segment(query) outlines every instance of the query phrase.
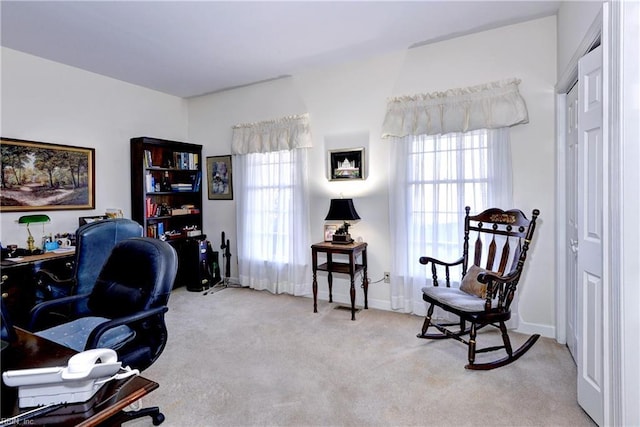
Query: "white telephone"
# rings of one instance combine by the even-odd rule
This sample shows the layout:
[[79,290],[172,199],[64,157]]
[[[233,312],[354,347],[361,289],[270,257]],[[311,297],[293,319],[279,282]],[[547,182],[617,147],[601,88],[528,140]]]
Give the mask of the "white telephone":
[[[53,404],[83,402],[88,400],[107,382],[113,379],[120,379],[139,374],[137,369],[133,370],[128,367],[122,368],[115,351],[111,349],[102,348],[84,351],[73,356],[69,359],[67,367],[38,368],[9,371],[2,373],[3,382],[8,386],[18,387],[19,408]],[[123,368],[123,373],[117,374]]]

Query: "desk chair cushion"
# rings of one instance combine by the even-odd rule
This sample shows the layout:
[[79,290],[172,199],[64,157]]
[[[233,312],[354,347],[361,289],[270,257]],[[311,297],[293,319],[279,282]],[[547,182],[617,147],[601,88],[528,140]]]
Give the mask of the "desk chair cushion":
[[[34,333],[38,336],[63,345],[79,352],[84,351],[90,333],[99,325],[110,320],[102,317],[83,317],[70,322],[41,331]],[[100,338],[97,348],[110,348],[116,350],[132,340],[135,336],[135,332],[126,325],[122,325],[109,330]]]

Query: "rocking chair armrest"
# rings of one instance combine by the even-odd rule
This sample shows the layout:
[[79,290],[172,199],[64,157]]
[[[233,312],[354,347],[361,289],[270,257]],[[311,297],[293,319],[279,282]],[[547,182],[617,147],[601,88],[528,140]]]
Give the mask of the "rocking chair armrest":
[[420,257],[419,260],[420,264],[426,265],[430,262],[434,264],[445,266],[450,266],[448,267],[459,265],[463,263],[464,257],[462,257],[455,261],[450,263],[448,262],[442,261],[435,258],[424,256],[426,257]]
[[504,276],[499,275],[493,272],[484,272],[477,275],[477,280],[482,283],[489,284],[490,282],[505,283],[513,282],[516,278],[517,279],[520,273],[518,270],[512,270],[511,272]]

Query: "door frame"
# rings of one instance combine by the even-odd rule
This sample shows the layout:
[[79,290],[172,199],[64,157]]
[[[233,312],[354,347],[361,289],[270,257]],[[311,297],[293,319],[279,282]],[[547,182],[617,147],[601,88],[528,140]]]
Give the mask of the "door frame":
[[[604,338],[606,345],[604,350],[605,366],[604,417],[606,425],[625,425],[640,419],[640,408],[637,404],[640,394],[638,383],[640,378],[634,357],[640,350],[640,344],[633,335],[633,326],[640,322],[640,315],[636,305],[640,300],[640,292],[637,288],[638,278],[638,243],[640,234],[637,218],[639,205],[635,186],[640,174],[637,167],[640,156],[638,148],[637,107],[630,98],[621,96],[625,88],[633,88],[637,82],[638,60],[632,61],[638,49],[638,23],[632,20],[640,15],[640,10],[636,2],[603,2],[603,7],[592,24],[555,87],[556,99],[556,218],[566,218],[566,181],[563,174],[566,157],[564,145],[566,94],[577,78],[577,62],[600,37],[603,48],[603,71],[608,97],[605,101],[605,129],[608,147],[609,169],[605,218],[605,232],[608,236],[603,256],[603,269],[609,283],[610,294],[604,302],[608,308],[607,328]],[[564,258],[567,248],[567,231],[563,221],[556,221],[556,338],[559,343],[566,344],[566,263]]]
[[[568,92],[578,79],[578,60],[592,49],[597,43],[601,43],[601,39],[603,19],[603,9],[595,18],[577,49],[574,53],[566,69],[556,84],[555,88],[556,98],[556,180],[556,218],[566,218],[567,213],[566,198],[566,179],[565,175],[566,157],[565,143],[566,127],[566,100]],[[567,247],[567,231],[564,221],[556,221],[555,229],[556,235],[556,269],[555,273],[556,289],[556,340],[562,344],[566,344],[567,315],[566,306],[567,302],[566,295],[567,291],[565,281],[567,265],[565,258]],[[607,53],[603,51],[603,56]]]

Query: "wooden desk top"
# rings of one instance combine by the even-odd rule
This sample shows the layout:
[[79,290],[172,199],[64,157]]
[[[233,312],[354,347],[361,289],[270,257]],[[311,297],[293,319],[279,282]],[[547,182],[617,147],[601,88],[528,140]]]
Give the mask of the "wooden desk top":
[[[157,383],[140,376],[135,376],[123,380],[111,381],[105,385],[88,402],[66,405],[44,415],[22,423],[28,425],[91,426],[96,425],[112,416],[147,394],[159,387]],[[20,328],[14,327],[18,338],[8,349],[2,350],[1,371],[39,367],[66,366],[69,358],[74,355],[75,351],[35,335]],[[2,387],[2,401],[0,419],[5,419],[28,411],[33,408],[18,408],[17,388],[5,386],[3,382]]]
[[15,258],[9,258],[3,259],[1,263],[2,267],[7,267],[16,266],[50,260],[68,257],[75,255],[75,249],[58,252],[46,252],[42,254],[36,255],[32,255]]

